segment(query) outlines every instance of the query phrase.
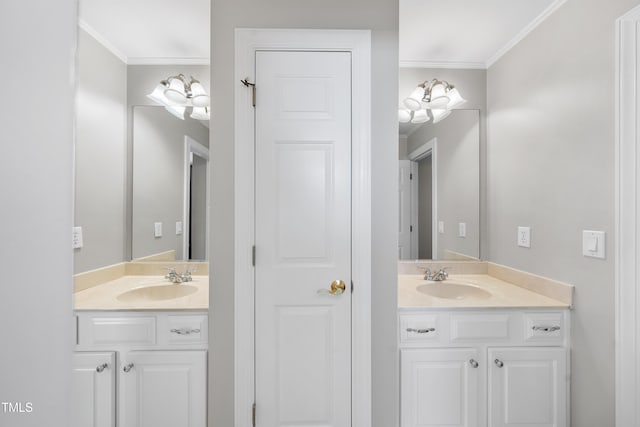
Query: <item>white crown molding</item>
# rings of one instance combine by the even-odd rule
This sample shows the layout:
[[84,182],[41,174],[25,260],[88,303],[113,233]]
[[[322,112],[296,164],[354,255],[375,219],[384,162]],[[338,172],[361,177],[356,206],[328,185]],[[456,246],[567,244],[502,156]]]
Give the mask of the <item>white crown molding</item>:
[[489,58],[483,68],[489,68],[510,50],[525,38],[530,33],[550,16],[568,0],[556,0],[548,6],[545,10],[526,26],[514,37],[512,39]]
[[399,60],[399,68],[434,68],[457,69],[485,69],[487,64],[480,62],[441,62],[423,61],[403,60]]
[[130,65],[210,65],[210,62],[209,58],[202,58],[198,57],[192,58],[187,58],[179,57],[181,58],[161,57],[156,58],[150,57],[129,57],[127,64]]
[[117,48],[85,21],[79,17],[78,22],[79,27],[90,35],[99,43],[119,59],[126,64],[128,64],[128,59],[126,55]]

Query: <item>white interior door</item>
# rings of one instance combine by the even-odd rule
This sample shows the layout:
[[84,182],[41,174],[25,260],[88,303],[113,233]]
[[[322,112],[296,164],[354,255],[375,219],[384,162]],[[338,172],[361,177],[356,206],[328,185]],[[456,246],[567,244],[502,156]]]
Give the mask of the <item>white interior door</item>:
[[[294,426],[346,427],[351,425],[351,57],[349,52],[300,52],[262,51],[256,53],[256,80],[257,96],[256,115],[255,212],[256,224],[255,303],[256,423],[257,427]],[[342,281],[346,286],[345,293],[328,294],[333,281]]]

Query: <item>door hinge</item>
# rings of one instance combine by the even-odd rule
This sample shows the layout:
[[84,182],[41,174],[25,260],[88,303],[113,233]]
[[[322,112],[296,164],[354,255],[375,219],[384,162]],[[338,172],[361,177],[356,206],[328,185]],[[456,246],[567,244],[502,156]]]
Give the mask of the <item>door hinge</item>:
[[410,232],[413,232],[413,227],[414,226],[410,225]]
[[351,282],[351,293],[353,293],[354,289],[354,284],[352,280]]
[[413,178],[413,174],[411,172],[410,174],[410,180],[414,179]]
[[240,81],[247,87],[251,87],[252,91],[252,106],[255,107],[256,105],[256,87],[255,83],[250,83],[248,80],[248,78],[245,79]]
[[252,408],[252,426],[255,427],[256,425],[256,405],[257,404],[253,403]]
[[254,244],[252,247],[252,266],[254,266],[255,268],[256,262],[256,247]]

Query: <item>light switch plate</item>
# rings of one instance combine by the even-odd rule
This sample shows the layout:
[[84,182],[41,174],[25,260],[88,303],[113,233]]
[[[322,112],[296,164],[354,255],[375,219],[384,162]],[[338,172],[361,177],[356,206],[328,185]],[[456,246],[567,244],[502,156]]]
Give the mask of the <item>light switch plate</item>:
[[82,227],[73,227],[72,234],[72,248],[75,249],[82,248],[83,246],[83,236]]
[[530,227],[526,227],[520,226],[518,227],[517,236],[517,245],[521,247],[530,248],[531,246],[531,231]]
[[182,235],[183,231],[183,225],[182,221],[177,221],[175,225],[175,231],[176,235]]
[[443,234],[444,234],[444,221],[438,221],[438,233]]
[[466,238],[466,224],[465,222],[461,222],[457,225],[459,226],[459,230],[458,237],[462,238]]
[[161,237],[162,237],[162,222],[155,222],[154,225],[154,237],[158,238]]
[[583,240],[582,250],[584,256],[596,258],[605,259],[605,247],[606,241],[605,236],[605,232],[601,231],[583,230],[582,234]]

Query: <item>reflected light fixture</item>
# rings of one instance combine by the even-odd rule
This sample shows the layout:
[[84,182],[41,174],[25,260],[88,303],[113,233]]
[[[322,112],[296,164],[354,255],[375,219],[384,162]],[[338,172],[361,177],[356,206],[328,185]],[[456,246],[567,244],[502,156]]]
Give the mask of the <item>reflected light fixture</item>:
[[166,80],[162,80],[147,97],[159,104],[164,106],[167,111],[179,119],[184,120],[184,116],[187,108],[191,108],[191,112],[190,117],[197,120],[210,120],[210,98],[201,83],[192,77],[188,80],[182,73],[178,75],[169,77]]
[[400,123],[424,123],[433,118],[433,123],[437,123],[450,115],[452,109],[459,107],[465,103],[466,101],[455,87],[446,81],[435,79],[424,82],[417,86],[403,102],[405,108],[398,109],[398,119]]

